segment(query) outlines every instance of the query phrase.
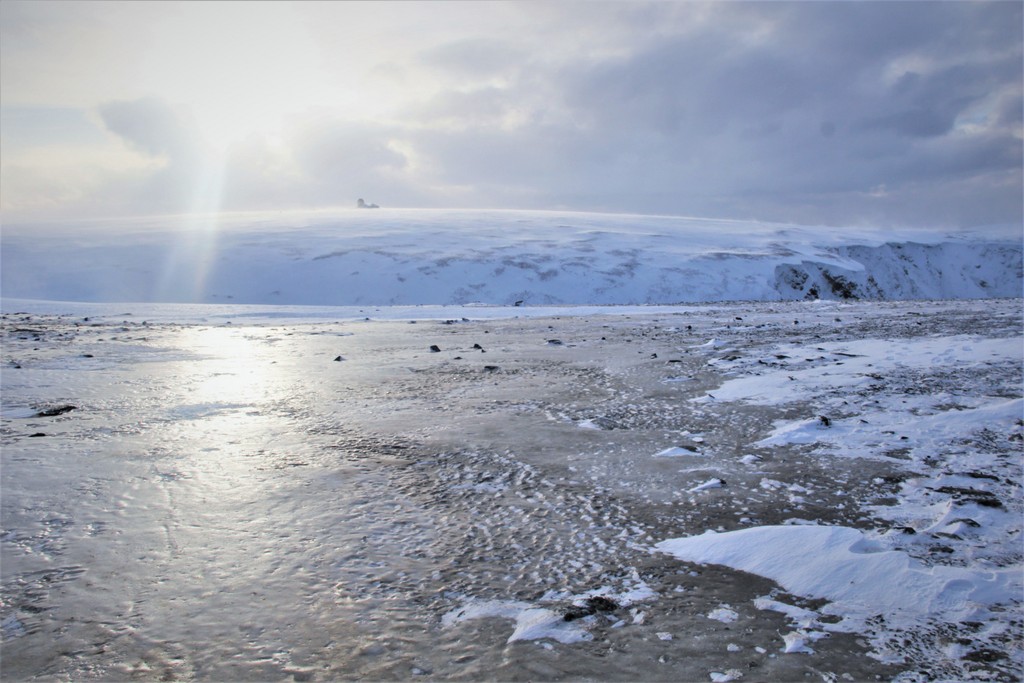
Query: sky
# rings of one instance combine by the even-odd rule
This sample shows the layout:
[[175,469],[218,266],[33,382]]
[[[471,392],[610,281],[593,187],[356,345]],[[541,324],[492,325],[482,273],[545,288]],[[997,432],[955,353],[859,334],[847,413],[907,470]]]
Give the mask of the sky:
[[1022,2],[422,2],[71,2],[3,0],[0,4],[0,217],[8,223],[202,212],[353,207],[358,197],[388,207],[552,209],[749,219],[833,226],[961,227],[1022,222],[1022,46]]

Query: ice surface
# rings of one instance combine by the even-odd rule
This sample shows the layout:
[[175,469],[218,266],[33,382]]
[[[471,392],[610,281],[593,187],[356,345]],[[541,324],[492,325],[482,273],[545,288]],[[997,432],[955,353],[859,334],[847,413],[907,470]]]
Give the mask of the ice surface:
[[[5,677],[83,680],[154,678],[208,680],[535,679],[700,680],[756,669],[765,680],[1012,679],[1020,671],[1021,469],[1021,301],[980,302],[784,302],[645,308],[411,307],[400,309],[4,302],[0,419],[0,617]],[[653,549],[665,539],[684,539],[689,560]],[[701,457],[651,457],[692,443]],[[707,618],[721,608],[736,614],[732,624]]]

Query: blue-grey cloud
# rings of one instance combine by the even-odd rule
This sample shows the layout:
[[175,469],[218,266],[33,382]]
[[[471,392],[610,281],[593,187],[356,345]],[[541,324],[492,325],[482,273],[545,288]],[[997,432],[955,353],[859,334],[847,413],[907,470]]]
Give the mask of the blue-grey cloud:
[[[336,107],[295,118],[273,144],[257,135],[237,142],[217,163],[222,208],[349,206],[359,195],[389,206],[452,205],[652,212],[840,224],[860,221],[951,225],[1022,221],[1022,121],[1024,20],[1020,2],[630,3],[471,5],[465,23],[437,25],[439,37],[418,37],[420,49],[380,62],[365,75],[386,74],[409,87],[402,107],[375,121],[359,120]],[[139,154],[160,162],[134,179],[118,178],[96,193],[143,210],[187,210],[210,168],[210,150],[183,109],[161,97],[127,97],[97,107],[103,125]],[[403,38],[388,23],[372,26],[381,42]],[[39,24],[20,18],[30,36]]]
[[[702,8],[713,16],[695,30],[687,23],[614,56],[549,67],[539,61],[519,70],[520,76],[501,88],[458,89],[436,97],[421,111],[449,124],[444,130],[417,133],[416,145],[433,159],[444,182],[523,189],[533,201],[679,213],[757,214],[763,218],[833,222],[874,219],[932,223],[980,220],[1020,220],[1021,5],[1014,3],[724,3]],[[528,125],[502,128],[495,123],[525,108]],[[952,212],[945,197],[965,200],[967,204]],[[650,23],[650,13],[619,16]]]
[[192,125],[163,100],[155,97],[147,97],[137,100],[107,102],[98,107],[98,113],[107,128],[142,153],[152,156],[164,156],[174,159],[195,155],[198,151],[199,139]]

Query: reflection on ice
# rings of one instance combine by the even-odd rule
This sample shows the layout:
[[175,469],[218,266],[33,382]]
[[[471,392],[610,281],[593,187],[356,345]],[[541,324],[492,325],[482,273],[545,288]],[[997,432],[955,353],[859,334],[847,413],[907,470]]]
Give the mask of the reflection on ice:
[[[859,338],[927,339],[936,349],[956,334],[1019,339],[1019,311],[1009,302],[975,309],[966,304],[858,305],[843,308],[844,328],[831,307],[799,307],[801,330],[793,332],[794,304],[586,319],[390,322],[200,325],[122,321],[97,325],[44,316],[31,321],[38,338],[5,337],[0,419],[1,611],[4,674],[12,678],[270,680],[406,679],[414,675],[470,679],[599,679],[704,680],[714,672],[755,669],[767,679],[796,680],[818,671],[856,679],[900,672],[867,658],[866,646],[844,632],[813,643],[815,655],[783,653],[794,610],[828,616],[820,605],[794,605],[766,579],[680,562],[651,548],[664,539],[800,522],[872,533],[889,519],[918,529],[903,551],[929,561],[1014,565],[1008,521],[1021,505],[1008,482],[1019,479],[1007,416],[1019,398],[1019,360],[1001,358],[1008,342],[974,344],[993,351],[967,373],[890,363],[884,391],[845,392],[855,383],[827,380],[873,359],[795,354],[809,343],[829,349]],[[904,441],[904,458],[827,457],[831,441],[759,445],[777,422],[821,414],[827,401],[834,431],[861,418],[890,428],[880,415],[911,412],[922,424],[944,420],[944,442],[964,446],[955,454],[919,434]],[[726,400],[721,387],[776,380],[779,372],[806,380],[784,407]],[[1012,626],[989,617],[985,630],[958,636],[995,653]],[[939,661],[921,644],[906,669]],[[862,451],[899,436],[863,432]],[[735,616],[727,632],[712,615],[725,604]],[[906,635],[874,624],[874,642]],[[66,403],[77,409],[43,416],[37,407]],[[910,392],[931,384],[945,392],[934,400]],[[940,503],[948,504],[942,520],[917,518]],[[878,538],[889,546],[903,536],[893,528]],[[982,416],[992,438],[971,431]],[[938,473],[938,454],[958,471]],[[709,337],[727,342],[722,348],[698,346]],[[944,675],[971,671],[954,662]],[[811,384],[807,363],[822,365]],[[983,672],[1004,671],[997,658]]]

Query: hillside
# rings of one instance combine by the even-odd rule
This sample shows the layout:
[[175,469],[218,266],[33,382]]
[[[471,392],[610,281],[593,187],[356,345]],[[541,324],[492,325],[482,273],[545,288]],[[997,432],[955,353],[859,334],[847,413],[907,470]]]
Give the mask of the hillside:
[[742,221],[565,212],[383,209],[326,213],[233,214],[217,218],[155,219],[60,226],[5,226],[2,238],[2,291],[4,297],[74,301],[358,305],[462,304],[479,302],[499,305],[616,304],[667,304],[683,302],[859,298],[874,299],[963,299],[1022,295],[1022,247],[1019,227],[959,233],[937,231],[821,228]]

